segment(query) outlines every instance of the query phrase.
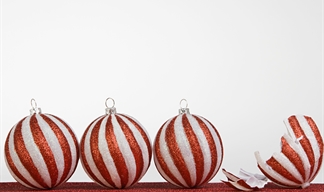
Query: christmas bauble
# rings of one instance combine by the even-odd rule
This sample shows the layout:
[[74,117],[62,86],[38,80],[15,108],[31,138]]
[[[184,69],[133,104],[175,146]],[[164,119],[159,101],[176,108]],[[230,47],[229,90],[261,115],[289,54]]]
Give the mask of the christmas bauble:
[[69,125],[60,118],[49,114],[36,113],[36,108],[34,108],[30,116],[28,116],[19,121],[11,130],[8,135],[5,144],[5,159],[9,170],[13,177],[20,183],[28,188],[41,189],[49,189],[57,186],[65,182],[69,179],[76,169],[79,156],[78,151],[78,143],[75,135]]
[[258,151],[255,154],[259,169],[274,183],[280,186],[292,188],[304,188],[308,187],[319,171],[323,160],[323,140],[318,128],[311,117],[300,115],[293,115],[284,121],[288,130],[288,134],[285,134],[281,139],[281,153],[274,153],[272,157],[265,162],[262,159]]
[[154,157],[154,161],[157,168],[162,177],[169,182],[175,185],[188,188],[197,187],[211,180],[217,173],[221,165],[223,157],[223,147],[221,138],[215,127],[206,119],[200,116],[190,114],[188,108],[180,108],[180,114],[166,121],[159,130],[155,139],[153,147]]
[[144,175],[149,167],[152,154],[152,149],[149,137],[144,128],[136,119],[128,115],[116,113],[115,108],[107,108],[107,114],[100,117],[93,121],[87,128],[81,139],[81,161],[84,169],[91,179],[100,185],[112,188],[126,188],[138,182]]

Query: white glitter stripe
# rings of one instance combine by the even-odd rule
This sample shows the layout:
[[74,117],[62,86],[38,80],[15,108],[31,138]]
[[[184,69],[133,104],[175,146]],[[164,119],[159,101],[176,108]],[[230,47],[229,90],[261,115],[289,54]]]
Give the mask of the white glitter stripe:
[[[145,141],[141,134],[137,129],[134,124],[131,123],[128,119],[121,115],[117,115],[128,125],[129,128],[132,132],[138,145],[139,145],[142,154],[143,160],[143,169],[140,175],[139,179],[145,174],[147,169],[148,169],[149,163],[149,154],[147,146]],[[138,124],[141,128],[143,126],[139,124]],[[134,171],[136,174],[136,169]],[[141,129],[144,130],[144,129],[145,128]],[[128,115],[127,117],[129,117]]]
[[[43,134],[54,157],[57,170],[58,170],[58,177],[56,182],[51,184],[50,186],[53,186],[57,184],[60,180],[63,174],[64,168],[64,157],[62,149],[59,142],[54,132],[47,122],[38,114],[36,114],[36,118],[38,122],[38,124]],[[60,127],[59,127],[60,129],[62,128]],[[60,147],[56,147],[59,146],[60,146]]]
[[276,160],[277,160],[279,164],[280,164],[295,178],[302,183],[303,181],[302,175],[300,174],[294,164],[282,153],[274,153],[272,157]]
[[159,142],[160,150],[161,155],[165,162],[171,174],[176,178],[177,178],[180,183],[185,186],[188,187],[185,181],[175,165],[173,161],[169,152],[169,149],[166,142],[165,133],[167,127],[170,123],[172,119],[170,119],[163,127],[161,131]]
[[[19,177],[16,176],[9,166],[8,165],[8,169],[10,173],[11,173],[15,180],[19,182],[21,184],[29,188],[36,189],[38,189],[34,186],[32,186],[27,184],[21,180],[20,181]],[[40,189],[44,189],[44,188],[40,186]],[[7,161],[6,162],[7,164]]]
[[[15,149],[14,140],[14,133],[16,129],[17,124],[12,130],[10,134],[8,142],[9,154],[11,158],[14,165],[18,171],[22,176],[24,178],[30,183],[33,185],[32,188],[36,187],[39,188],[43,188],[39,183],[34,180],[28,171],[23,165],[18,156]],[[11,171],[10,166],[6,166],[10,169],[9,170],[16,180],[28,187],[29,185],[26,184],[20,180],[18,176],[16,176],[12,170]],[[7,158],[5,158],[6,160],[7,163]]]
[[128,115],[124,115],[126,116],[134,121],[143,128],[142,130],[144,131],[148,138],[150,145],[152,143],[149,135],[147,131],[141,123],[136,119]]
[[313,131],[307,121],[305,117],[301,115],[296,115],[296,117],[299,123],[311,145],[312,150],[314,154],[315,163],[314,165],[314,169],[312,173],[311,174],[310,178],[313,178],[315,175],[317,171],[320,167],[319,166],[319,160],[321,153],[320,155],[320,150],[315,136]]
[[281,181],[279,182],[286,184],[284,185],[294,186],[298,187],[300,185],[294,182],[289,180],[276,172],[267,164],[263,161],[259,153],[260,152],[255,152],[255,156],[257,160],[257,162],[261,169],[264,171],[277,181]]
[[292,128],[289,122],[288,118],[284,120],[284,123],[287,129],[288,136],[289,135],[292,139],[292,140],[296,141],[296,137]]
[[[116,137],[117,143],[123,157],[125,161],[127,167],[128,173],[128,180],[126,186],[129,186],[135,178],[136,172],[134,169],[136,166],[136,164],[135,159],[128,142],[125,135],[120,126],[117,120],[115,115],[111,115],[114,134]],[[123,186],[117,186],[120,188]]]
[[158,162],[160,161],[158,161],[156,156],[154,156],[154,160],[157,167],[157,169],[164,179],[177,186],[182,187],[182,186],[177,184],[172,180],[171,180],[161,167],[160,163]]
[[[71,153],[71,166],[68,174],[65,180],[65,181],[70,178],[70,177],[73,173],[76,166],[77,160],[77,151],[78,149],[74,142],[74,140],[72,136],[68,130],[68,128],[63,125],[58,119],[51,115],[48,115],[47,113],[47,117],[49,117],[55,124],[59,126],[64,135],[68,142]],[[65,167],[61,166],[58,167],[59,168],[61,167],[62,171],[63,174]],[[58,181],[62,178],[60,177],[59,177]],[[73,132],[73,131],[71,128],[70,130]],[[68,147],[66,146],[61,146],[64,147]]]
[[207,126],[213,138],[214,142],[216,146],[217,156],[217,160],[215,168],[212,167],[211,169],[214,169],[214,171],[212,175],[211,174],[211,178],[215,176],[218,170],[219,169],[222,162],[223,152],[222,150],[221,139],[220,139],[215,131],[216,127],[215,130],[212,125],[205,119],[202,117],[198,116]]
[[310,175],[310,163],[307,156],[305,152],[302,148],[300,144],[296,144],[295,141],[293,141],[291,137],[286,134],[284,134],[283,138],[286,140],[289,145],[298,155],[301,159],[303,163],[303,167],[305,171],[305,180],[309,180],[308,179]]
[[23,140],[25,144],[27,150],[38,172],[39,172],[47,186],[51,186],[51,178],[47,167],[44,159],[37,145],[36,145],[34,140],[30,138],[33,138],[30,125],[30,117],[32,116],[28,116],[24,122],[23,121],[22,127],[24,127],[22,130],[22,134]]
[[[106,116],[101,123],[100,126],[98,134],[98,148],[104,162],[105,166],[109,173],[111,177],[112,182],[117,186],[120,186],[121,184],[120,178],[118,174],[112,174],[114,173],[118,173],[114,162],[112,158],[110,153],[108,144],[106,138],[106,124],[109,116]],[[112,188],[114,187],[111,185],[104,178],[105,182],[102,181],[102,183],[104,183],[108,186]]]
[[[97,179],[103,183],[105,185],[109,186],[109,185],[103,177],[97,167],[95,163],[94,162],[93,157],[91,152],[90,143],[90,137],[92,133],[92,131],[94,127],[100,119],[104,118],[102,117],[101,117],[96,120],[96,121],[92,123],[86,135],[85,136],[84,143],[84,147],[85,161],[87,162],[90,169],[93,174],[94,175],[95,175]],[[88,174],[89,176],[91,175],[89,174]],[[86,170],[85,168],[84,170]]]
[[[130,147],[130,143],[128,143],[127,139],[124,132],[121,130],[120,125],[117,121],[117,118],[116,121],[118,123],[121,133],[123,133],[123,134],[125,138],[125,143],[124,141],[123,145],[127,145],[129,148],[130,153],[124,154],[123,154],[125,161],[126,162],[130,160],[132,160],[134,164],[133,166],[128,166],[127,168],[129,176],[128,181],[126,185],[126,186],[130,186],[133,182],[136,176],[136,168],[137,170],[136,161],[134,155],[132,151]],[[126,118],[126,121],[124,120],[125,118],[122,116],[117,114],[114,116],[117,116],[122,119],[122,122],[123,120],[126,124],[129,129],[131,125],[132,127],[132,125]],[[132,132],[134,131],[132,130],[131,130]],[[137,141],[136,141],[137,143],[139,142]]]
[[[187,115],[188,119],[190,123],[193,128],[194,132],[198,139],[199,145],[201,150],[203,154],[204,162],[204,170],[203,174],[202,179],[199,184],[200,184],[205,180],[207,176],[210,171],[211,167],[211,153],[208,142],[206,137],[197,120],[191,115]],[[196,117],[200,119],[202,118]],[[198,127],[196,128],[193,127]],[[203,146],[205,147],[202,147]]]
[[[180,150],[180,154],[183,158],[185,162],[187,168],[189,172],[192,184],[195,184],[196,182],[196,167],[190,144],[187,137],[183,126],[182,121],[183,114],[178,116],[177,117],[174,123],[174,127],[175,127],[174,131],[176,142]],[[188,182],[186,185],[190,186],[189,185]]]

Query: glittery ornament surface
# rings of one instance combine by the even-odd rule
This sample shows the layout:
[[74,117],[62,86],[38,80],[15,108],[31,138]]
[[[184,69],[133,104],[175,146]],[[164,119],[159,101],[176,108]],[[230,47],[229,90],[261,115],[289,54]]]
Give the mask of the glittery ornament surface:
[[171,183],[178,186],[191,188],[199,186],[207,182],[213,178],[219,169],[222,162],[223,154],[223,148],[220,136],[213,125],[204,118],[186,113],[187,114],[182,114],[170,119],[165,123],[162,126],[158,132],[154,144],[154,160],[157,168],[162,177]]
[[271,180],[275,183],[281,186],[293,188],[301,187],[304,188],[308,187],[317,174],[321,166],[323,158],[323,141],[318,128],[312,118],[310,117],[300,115],[296,116],[294,115],[284,121],[288,130],[289,135],[285,134],[281,139],[282,148],[280,153],[274,153],[272,157],[265,162],[261,158],[259,152],[255,153],[260,170]]
[[103,186],[114,188],[124,188],[129,187],[138,182],[146,172],[149,166],[152,155],[150,140],[143,126],[136,120],[128,115],[118,114],[108,114],[98,118],[91,123],[86,130],[81,140],[81,161],[86,172],[92,180]]
[[23,185],[30,188],[47,189],[57,186],[69,179],[75,170],[76,168],[79,156],[78,151],[78,142],[71,128],[61,119],[55,116],[47,114],[35,114],[35,113],[18,122],[11,130],[5,142],[5,158],[9,171],[16,180]]

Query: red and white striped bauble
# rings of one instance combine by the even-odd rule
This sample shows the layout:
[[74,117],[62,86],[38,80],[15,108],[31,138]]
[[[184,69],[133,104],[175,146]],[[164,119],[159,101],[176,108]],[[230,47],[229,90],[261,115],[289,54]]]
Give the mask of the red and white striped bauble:
[[85,171],[92,180],[101,185],[112,188],[126,188],[138,182],[145,174],[149,167],[152,154],[152,149],[149,137],[144,128],[136,119],[127,115],[115,113],[115,110],[109,110],[108,114],[102,116],[93,121],[88,127],[82,137],[81,142],[81,161]]
[[319,171],[323,160],[323,140],[315,123],[311,117],[300,115],[293,115],[284,121],[288,130],[288,134],[285,134],[281,139],[281,153],[274,153],[272,157],[265,162],[262,159],[258,151],[254,153],[256,157],[259,169],[271,180],[276,184],[284,187],[295,188],[301,187],[304,188],[308,187]]
[[75,171],[79,157],[78,148],[78,143],[75,135],[69,125],[61,119],[53,115],[38,113],[34,113],[19,121],[11,130],[8,135],[5,144],[5,159],[9,170],[13,177],[20,183],[28,188],[41,189],[49,189],[57,186],[67,181]]
[[215,127],[210,122],[204,118],[196,115],[191,115],[186,107],[182,113],[166,121],[159,130],[155,139],[153,147],[154,157],[154,161],[157,168],[162,177],[169,182],[177,186],[188,188],[197,187],[211,180],[217,173],[221,165],[223,158],[223,147],[221,138]]

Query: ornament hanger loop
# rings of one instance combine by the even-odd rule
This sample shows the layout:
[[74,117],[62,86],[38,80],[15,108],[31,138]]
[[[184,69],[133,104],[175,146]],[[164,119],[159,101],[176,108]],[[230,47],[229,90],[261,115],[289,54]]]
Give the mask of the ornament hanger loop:
[[31,104],[32,109],[30,109],[30,114],[36,113],[38,113],[36,112],[41,113],[41,109],[37,107],[37,104],[35,99],[33,97],[30,102]]
[[[106,114],[115,114],[116,112],[116,108],[113,106],[115,106],[115,102],[114,99],[113,99],[110,97],[108,97],[105,102],[106,110]],[[108,101],[111,100],[112,101],[112,105],[110,108],[108,105]]]
[[[105,102],[105,106],[108,108],[114,108],[115,104],[114,98],[113,100],[111,97],[108,97]],[[112,107],[109,107],[108,104],[108,100],[111,100],[112,102]]]
[[[188,106],[188,103],[186,99],[181,99],[180,101],[180,105],[179,114],[184,114],[182,113],[190,114]],[[185,107],[181,107],[183,106],[183,103],[185,103]]]
[[36,111],[37,107],[37,104],[34,98],[33,99],[32,97],[31,102],[32,109]]
[[[188,103],[186,99],[181,99],[180,102],[180,109],[183,109],[188,107]],[[185,107],[182,107],[182,103],[185,102]]]

